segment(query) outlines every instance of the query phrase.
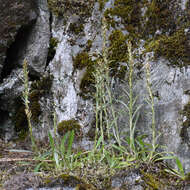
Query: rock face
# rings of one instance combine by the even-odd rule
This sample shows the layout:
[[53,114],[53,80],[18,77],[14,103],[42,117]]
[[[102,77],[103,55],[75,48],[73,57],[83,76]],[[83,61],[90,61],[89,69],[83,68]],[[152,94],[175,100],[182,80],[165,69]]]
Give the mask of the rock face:
[[20,28],[29,25],[36,20],[37,16],[35,1],[25,0],[27,1],[21,2],[17,2],[13,0],[9,0],[7,1],[1,0],[0,2],[1,6],[0,11],[1,20],[0,27],[0,40],[1,38],[0,47],[0,52],[1,50],[0,59],[0,74],[3,67],[6,56],[6,52],[10,45],[14,42],[16,35]]
[[[2,1],[0,13],[4,24],[0,29],[1,48],[0,61],[0,73],[2,69],[0,89],[0,112],[2,116],[0,123],[3,128],[10,135],[16,125],[14,118],[20,107],[17,102],[23,89],[21,80],[22,72],[21,67],[23,60],[27,59],[29,67],[31,88],[35,85],[33,80],[42,81],[43,76],[52,76],[52,83],[47,90],[43,89],[39,92],[39,88],[32,88],[38,92],[35,97],[38,113],[36,122],[39,127],[34,129],[35,136],[42,140],[53,127],[52,120],[52,111],[56,113],[58,123],[70,120],[77,120],[82,127],[83,138],[80,143],[83,148],[89,148],[91,144],[89,134],[93,128],[94,112],[92,94],[94,88],[93,67],[102,53],[102,25],[101,20],[104,14],[107,24],[107,34],[108,58],[110,62],[111,75],[121,80],[126,76],[128,59],[127,40],[131,40],[133,47],[133,54],[135,58],[135,73],[137,77],[134,83],[136,84],[135,93],[139,95],[138,103],[144,105],[141,109],[137,127],[143,133],[150,134],[151,118],[151,107],[145,102],[148,96],[146,82],[146,73],[144,69],[145,64],[150,63],[150,76],[151,86],[154,97],[155,107],[156,129],[162,134],[158,143],[167,146],[166,150],[174,152],[181,160],[188,172],[190,167],[190,141],[189,137],[190,115],[189,97],[190,85],[190,16],[190,3],[186,1],[177,1],[169,0],[162,2],[157,0],[136,2],[120,0],[114,1],[67,1],[48,0],[49,8],[46,1],[37,1],[31,4],[29,0],[19,4],[12,1]],[[121,121],[120,130],[128,131],[126,116]],[[26,121],[22,118],[19,126],[26,125]],[[16,16],[10,16],[8,7],[9,7]]]
[[[183,126],[187,118],[182,114],[184,106],[189,103],[189,95],[185,93],[187,92],[190,86],[190,72],[189,68],[185,68],[181,69],[168,66],[169,62],[163,58],[155,62],[150,62],[151,67],[151,74],[150,72],[151,79],[152,91],[155,96],[154,98],[155,106],[155,117],[156,121],[157,135],[161,134],[160,140],[158,143],[167,146],[166,151],[175,153],[180,159],[183,163],[188,172],[190,167],[189,158],[190,154],[189,139],[189,135],[188,126],[187,128]],[[137,83],[137,92],[139,95],[140,103],[144,105],[140,112],[140,116],[139,123],[138,127],[142,130],[147,134],[149,133],[152,120],[151,119],[151,109],[149,105],[145,101],[145,97],[148,97],[146,86],[146,77],[144,76],[145,80],[139,80]],[[183,134],[183,130],[185,130],[185,134]]]
[[[2,1],[1,4],[2,11],[1,12],[4,23],[1,27],[1,47],[3,48],[1,52],[1,63],[2,71],[0,88],[1,116],[2,114],[1,121],[3,130],[8,131],[7,136],[8,139],[13,130],[16,121],[14,117],[18,111],[18,107],[14,105],[16,105],[21,96],[23,90],[21,77],[23,77],[22,70],[22,64],[24,59],[26,59],[28,63],[31,76],[34,80],[45,74],[45,70],[48,51],[50,35],[49,14],[46,1],[24,1],[23,3],[19,3],[14,1]],[[5,60],[6,54],[7,56]]]

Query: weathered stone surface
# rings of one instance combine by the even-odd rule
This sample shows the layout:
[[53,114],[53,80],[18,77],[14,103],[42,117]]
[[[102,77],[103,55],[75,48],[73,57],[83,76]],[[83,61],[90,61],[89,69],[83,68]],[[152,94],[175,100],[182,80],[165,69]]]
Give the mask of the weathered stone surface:
[[0,9],[0,18],[1,16],[0,28],[0,74],[3,67],[3,63],[4,63],[6,57],[6,53],[7,49],[15,39],[15,37],[18,31],[21,27],[21,26],[30,25],[37,17],[35,1],[28,0],[24,1],[20,1],[8,0],[1,0],[0,3],[1,4]]
[[42,190],[74,190],[78,189],[91,190],[96,190],[96,189],[93,185],[84,183],[85,182],[81,179],[77,178],[77,177],[64,174],[61,175],[56,177],[48,177],[44,178],[36,174],[32,173],[26,173],[28,174],[20,173],[22,174],[15,175],[11,177],[11,179],[6,181],[4,185],[4,187],[6,190],[10,190],[14,188],[16,190],[37,190],[35,189]]
[[[151,124],[151,109],[145,100],[148,96],[146,84],[146,75],[143,66],[148,63],[150,64],[152,89],[154,95],[155,107],[156,128],[162,135],[158,142],[162,145],[166,145],[166,150],[174,152],[181,160],[188,173],[190,166],[190,138],[189,125],[183,131],[183,124],[186,118],[180,113],[184,107],[190,100],[188,92],[190,91],[189,45],[190,28],[189,23],[189,9],[190,5],[188,1],[178,1],[168,0],[160,4],[160,1],[149,1],[143,5],[143,0],[135,4],[133,0],[126,8],[131,14],[121,9],[125,4],[122,0],[118,0],[116,4],[111,0],[105,3],[105,9],[116,6],[117,10],[113,9],[106,15],[109,26],[107,33],[109,42],[109,59],[115,64],[111,69],[121,77],[119,74],[123,64],[125,66],[128,60],[127,45],[126,40],[131,39],[134,46],[134,55],[137,67],[134,72],[139,76],[135,82],[136,86],[135,93],[139,95],[138,103],[143,105],[138,123],[137,128],[142,133],[151,134],[150,128]],[[74,67],[74,59],[79,53],[83,52],[87,53],[92,60],[96,60],[97,56],[101,54],[102,45],[101,26],[102,13],[98,3],[93,1],[70,1],[68,4],[67,1],[49,1],[50,9],[53,13],[51,27],[49,25],[49,14],[46,1],[38,1],[38,18],[30,30],[25,43],[22,44],[18,53],[17,66],[21,66],[25,57],[28,61],[30,74],[35,77],[41,75],[45,69],[50,33],[51,28],[52,37],[57,40],[57,47],[55,47],[55,55],[47,67],[47,69],[53,77],[53,84],[50,90],[54,98],[41,99],[42,113],[40,119],[42,128],[35,128],[35,136],[42,139],[51,131],[53,127],[52,123],[51,112],[56,112],[58,123],[64,120],[76,119],[83,127],[82,132],[84,139],[80,142],[84,149],[90,148],[91,144],[87,135],[90,130],[94,117],[93,99],[85,99],[84,96],[89,95],[87,91],[83,92],[81,88],[81,84],[85,73],[91,79],[88,75],[89,64],[81,69]],[[3,81],[0,86],[1,104],[1,109],[11,113],[11,108],[14,103],[14,99],[20,95],[22,90],[21,83],[15,73],[19,71],[14,69],[9,77]],[[15,24],[13,28],[9,26],[3,29],[0,26],[0,39],[3,39],[2,46],[3,53],[1,57],[2,63],[5,58],[5,51],[10,44],[14,39],[16,32],[21,26],[26,24],[33,20],[35,16],[30,17],[29,11],[19,13],[24,15],[21,20],[21,24]],[[129,126],[126,125],[128,118],[124,116],[121,120],[120,127],[120,131],[128,131]],[[150,59],[146,60],[147,52],[151,52],[156,55],[155,60]],[[7,16],[3,21],[12,22],[11,17]],[[91,81],[84,88],[92,87]],[[54,110],[45,108],[47,104],[51,109],[54,105]],[[7,7],[8,5],[4,3],[2,7]],[[116,35],[110,35],[114,30]],[[1,14],[7,11],[3,9]],[[19,8],[23,6],[16,4]],[[124,14],[124,18],[120,17]],[[116,22],[112,22],[115,18]]]
[[[185,93],[189,90],[190,86],[190,67],[179,69],[181,68],[176,68],[170,67],[168,61],[164,59],[160,59],[159,61],[155,62],[150,62],[151,74],[150,72],[151,80],[151,85],[152,91],[154,95],[155,109],[155,114],[157,134],[161,133],[161,137],[158,143],[166,146],[166,151],[175,153],[180,159],[185,167],[186,171],[189,172],[190,166],[189,158],[190,156],[190,149],[189,145],[190,141],[189,136],[190,135],[188,130],[187,130],[184,138],[181,134],[182,129],[183,131],[183,122],[187,119],[183,116],[182,111],[184,107],[189,101],[189,95]],[[139,94],[139,103],[144,105],[139,114],[141,114],[138,127],[147,134],[151,131],[151,107],[146,103],[145,99],[148,95],[146,87],[146,77],[144,74],[144,80],[139,80],[137,83],[137,94]]]
[[[48,52],[50,34],[49,13],[47,5],[47,1],[39,1],[35,3],[35,1],[27,1],[21,4],[10,1],[5,1],[6,3],[2,3],[5,7],[9,5],[9,2],[14,8],[11,13],[10,11],[11,7],[6,8],[7,18],[7,22],[11,22],[15,22],[15,27],[13,33],[11,33],[11,29],[7,28],[7,35],[2,29],[2,41],[3,41],[12,46],[8,50],[7,58],[5,63],[10,64],[10,66],[4,65],[1,79],[2,81],[0,85],[0,98],[1,106],[0,110],[4,111],[9,113],[7,117],[10,118],[1,126],[7,131],[11,131],[7,128],[14,128],[14,124],[11,126],[5,123],[11,123],[7,121],[10,120],[14,123],[15,121],[14,115],[18,110],[17,100],[21,97],[23,89],[23,78],[22,65],[25,58],[28,64],[29,75],[35,79],[39,78],[43,75],[45,75],[45,70]],[[35,13],[35,18],[30,16]],[[14,15],[8,15],[9,12]],[[8,45],[5,46],[8,48]]]
[[38,9],[37,14],[38,12],[38,17],[35,24],[33,26],[29,32],[29,36],[28,34],[25,35],[28,35],[27,41],[24,45],[20,47],[18,63],[21,67],[22,66],[23,60],[26,59],[28,63],[30,74],[36,76],[42,76],[45,71],[46,63],[48,54],[48,50],[50,37],[50,14],[48,8],[47,1],[45,0],[43,1],[37,1],[37,5]]

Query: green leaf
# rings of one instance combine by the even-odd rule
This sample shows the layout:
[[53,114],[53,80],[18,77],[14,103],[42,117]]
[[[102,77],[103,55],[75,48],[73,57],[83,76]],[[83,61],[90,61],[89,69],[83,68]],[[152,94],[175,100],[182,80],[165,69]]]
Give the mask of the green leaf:
[[55,143],[53,138],[50,132],[48,133],[50,145],[53,150],[55,149]]
[[66,133],[63,138],[61,142],[60,149],[62,157],[63,156],[64,156],[66,149],[66,143],[69,133]]
[[39,172],[40,167],[42,166],[43,162],[41,162],[38,164],[37,165],[34,169],[34,172]]
[[176,157],[176,163],[179,171],[182,177],[185,177],[185,175],[184,171],[183,166],[180,160]]
[[[174,159],[176,157],[172,156],[162,156],[156,159],[154,159],[155,162],[159,161],[166,160]],[[155,154],[154,157],[158,155],[160,154]]]
[[102,135],[101,135],[98,140],[95,146],[95,150],[99,147],[103,139]]
[[68,144],[67,153],[67,157],[69,158],[71,154],[71,151],[74,138],[74,130],[72,130],[69,134]]
[[58,151],[54,151],[54,159],[56,163],[56,166],[59,167],[59,156],[57,152]]

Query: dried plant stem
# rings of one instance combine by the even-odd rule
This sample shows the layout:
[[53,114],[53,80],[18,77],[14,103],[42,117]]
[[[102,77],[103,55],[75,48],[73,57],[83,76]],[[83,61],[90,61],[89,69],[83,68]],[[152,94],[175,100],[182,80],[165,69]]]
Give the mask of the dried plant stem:
[[28,61],[24,60],[23,67],[24,78],[23,79],[24,86],[23,97],[22,95],[25,107],[25,111],[27,118],[29,130],[32,146],[33,151],[37,153],[38,150],[36,145],[32,130],[32,126],[31,121],[32,114],[30,109],[29,106],[30,101],[29,100],[29,85],[28,72],[29,74],[27,67],[27,62]]
[[128,44],[129,63],[129,80],[128,78],[129,84],[129,111],[128,109],[129,115],[129,121],[130,137],[130,149],[131,153],[135,153],[135,139],[134,135],[135,131],[135,125],[133,121],[134,109],[134,105],[133,88],[133,72],[134,62],[132,54],[131,45],[130,41]]
[[152,117],[152,149],[150,157],[150,160],[153,156],[153,152],[154,154],[156,150],[156,133],[155,120],[155,116],[154,101],[154,97],[151,89],[150,74],[150,64],[147,63],[146,66],[146,78],[147,88],[150,100],[151,107]]

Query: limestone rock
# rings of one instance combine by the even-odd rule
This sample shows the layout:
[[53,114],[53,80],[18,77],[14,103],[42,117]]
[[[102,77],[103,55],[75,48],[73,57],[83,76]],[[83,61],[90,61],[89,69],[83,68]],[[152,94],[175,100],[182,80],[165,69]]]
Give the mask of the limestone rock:
[[35,1],[33,1],[27,0],[22,2],[18,2],[13,0],[1,0],[0,3],[1,4],[0,11],[1,22],[0,25],[0,53],[0,73],[1,73],[4,63],[6,56],[6,52],[7,50],[14,41],[17,33],[20,28],[24,26],[29,25],[36,20],[37,16]]

